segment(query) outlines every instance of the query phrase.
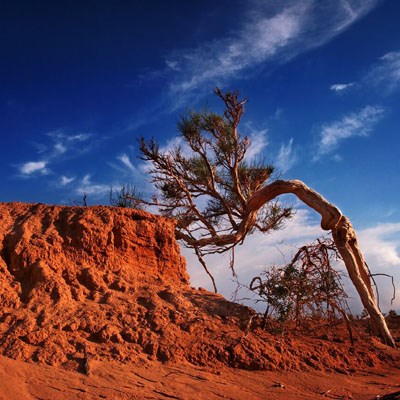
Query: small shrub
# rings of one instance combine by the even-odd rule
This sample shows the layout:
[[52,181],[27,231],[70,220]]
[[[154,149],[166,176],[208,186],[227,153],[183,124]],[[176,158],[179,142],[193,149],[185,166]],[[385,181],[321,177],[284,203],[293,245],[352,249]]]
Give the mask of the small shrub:
[[348,320],[346,312],[348,308],[346,300],[347,296],[342,286],[339,273],[333,269],[331,265],[332,261],[340,258],[333,242],[327,239],[320,239],[312,244],[301,248],[289,264],[282,266],[273,266],[258,277],[253,278],[249,288],[258,295],[262,301],[266,302],[267,306],[264,316],[265,320],[270,317],[276,318],[282,324],[288,321],[293,321],[300,327],[308,318],[322,318],[331,321],[339,316]]
[[143,206],[139,199],[140,199],[141,195],[137,190],[136,186],[129,183],[125,184],[126,183],[121,183],[119,189],[114,191],[112,187],[110,189],[110,204],[113,206],[125,208],[132,208],[142,210]]

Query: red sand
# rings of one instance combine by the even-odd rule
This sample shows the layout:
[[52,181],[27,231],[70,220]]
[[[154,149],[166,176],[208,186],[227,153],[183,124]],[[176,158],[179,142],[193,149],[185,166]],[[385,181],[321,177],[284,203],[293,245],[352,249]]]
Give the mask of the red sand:
[[[324,398],[347,399],[371,399],[400,390],[400,351],[383,346],[359,327],[355,327],[355,346],[350,345],[345,328],[340,325],[328,329],[311,325],[308,335],[292,332],[278,336],[261,329],[261,322],[250,308],[229,302],[221,296],[189,287],[185,264],[173,235],[174,226],[172,221],[139,211],[108,207],[67,207],[11,203],[0,205],[0,348],[2,356],[0,360],[0,399],[164,399],[168,398],[187,399],[303,399]],[[400,337],[400,319],[389,320],[398,344]]]

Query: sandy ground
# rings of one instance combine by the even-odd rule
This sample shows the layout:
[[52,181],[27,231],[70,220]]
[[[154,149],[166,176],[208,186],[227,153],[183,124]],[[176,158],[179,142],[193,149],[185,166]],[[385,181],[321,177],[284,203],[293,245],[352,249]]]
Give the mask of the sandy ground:
[[187,365],[167,365],[154,361],[129,366],[110,362],[93,362],[89,376],[55,367],[17,361],[4,357],[0,357],[0,400],[27,399],[53,400],[80,399],[90,400],[99,399],[180,399],[184,400],[201,399],[209,400],[216,399],[248,400],[281,399],[400,399],[400,373],[399,369],[360,372],[350,375],[315,372],[253,372],[226,368],[215,370]]
[[308,321],[301,332],[292,328],[278,329],[269,321],[268,329],[263,329],[263,322],[250,308],[229,302],[221,296],[189,286],[185,265],[173,234],[174,226],[172,221],[141,212],[107,207],[65,207],[16,203],[0,205],[0,400],[149,399],[230,399],[234,400],[297,399],[400,399],[400,316],[387,317],[398,349],[389,348],[370,336],[367,320],[355,320],[353,330],[354,344],[350,343],[346,325],[339,320],[334,323],[318,320]]

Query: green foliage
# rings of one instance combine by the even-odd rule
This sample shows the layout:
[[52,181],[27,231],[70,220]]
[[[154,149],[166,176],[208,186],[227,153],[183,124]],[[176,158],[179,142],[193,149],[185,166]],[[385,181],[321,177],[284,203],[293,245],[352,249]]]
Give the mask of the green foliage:
[[229,250],[247,235],[257,230],[264,232],[281,227],[282,223],[291,216],[291,208],[282,206],[276,202],[270,202],[257,211],[255,220],[251,216],[251,223],[243,229],[244,224],[249,220],[247,205],[248,201],[257,192],[268,184],[274,169],[267,164],[246,159],[246,154],[251,143],[250,138],[239,131],[239,123],[242,117],[246,100],[239,100],[239,92],[228,92],[224,94],[217,88],[214,93],[224,102],[225,109],[222,115],[207,111],[190,111],[183,115],[177,125],[182,140],[181,145],[162,152],[157,142],[153,140],[140,142],[141,158],[152,163],[150,173],[158,194],[148,204],[157,205],[163,214],[177,219],[178,238],[183,240],[190,247],[196,248],[202,254]]

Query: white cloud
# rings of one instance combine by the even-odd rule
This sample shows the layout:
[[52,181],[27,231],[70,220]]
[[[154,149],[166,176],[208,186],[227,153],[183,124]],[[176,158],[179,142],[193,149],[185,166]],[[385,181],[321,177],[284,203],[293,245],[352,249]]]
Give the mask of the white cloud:
[[182,103],[195,90],[197,97],[200,89],[210,91],[210,87],[223,85],[231,79],[243,77],[250,69],[260,65],[267,66],[272,62],[284,62],[303,52],[327,42],[369,11],[377,4],[378,0],[370,0],[328,1],[320,2],[316,0],[290,0],[285,2],[259,1],[252,4],[244,14],[232,34],[216,39],[191,49],[176,52],[168,56],[167,63],[169,70],[176,75],[170,86],[170,94],[175,102]]
[[[322,235],[329,236],[328,232],[322,230],[319,225],[319,216],[308,209],[300,209],[292,220],[288,222],[284,228],[267,235],[257,233],[250,236],[246,239],[243,245],[237,247],[235,257],[237,274],[241,283],[248,285],[253,277],[258,275],[270,265],[279,265],[289,262],[300,246],[310,243]],[[400,223],[381,223],[371,228],[362,229],[357,232],[361,249],[370,268],[372,273],[384,273],[393,275],[398,292],[395,302],[391,305],[392,289],[391,280],[386,277],[376,277],[379,288],[381,309],[385,312],[391,309],[400,310]],[[208,257],[208,265],[216,280],[219,291],[226,297],[230,298],[237,285],[232,280],[229,268],[229,255],[217,255]],[[191,284],[196,287],[200,286],[212,291],[212,286],[208,277],[190,249],[183,248],[182,252],[188,263],[188,270],[191,277]],[[358,296],[351,282],[346,277],[344,281],[346,290],[351,298],[349,302],[353,312],[360,313],[362,309]],[[249,304],[261,311],[265,310],[265,304],[258,306],[250,302]],[[338,268],[345,271],[345,266],[341,263]],[[249,293],[242,292],[243,296],[249,297]]]
[[117,157],[117,159],[121,161],[124,166],[131,172],[136,174],[137,173],[137,169],[132,163],[128,155],[127,154],[123,154]]
[[293,148],[293,138],[291,138],[287,144],[282,144],[278,153],[278,156],[275,165],[278,169],[280,172],[284,173],[290,170],[296,163],[298,158],[296,153],[294,149]]
[[332,156],[332,160],[336,162],[342,162],[343,160],[343,159],[339,154],[335,154]]
[[375,87],[384,94],[392,92],[400,87],[400,51],[395,51],[386,54],[378,60],[378,61],[371,69],[364,79],[366,83],[371,85]]
[[198,89],[203,85],[210,86],[218,85],[242,72],[248,68],[274,56],[280,48],[284,47],[289,41],[298,35],[301,23],[293,8],[283,10],[272,17],[264,18],[260,15],[256,15],[252,22],[247,24],[238,32],[236,37],[224,38],[183,53],[177,54],[174,63],[175,67],[180,69],[180,77],[170,85],[171,93],[186,93]]
[[367,106],[359,111],[346,115],[341,119],[330,124],[323,125],[321,131],[320,138],[316,155],[314,156],[314,160],[318,160],[322,156],[330,153],[336,149],[339,145],[340,141],[356,136],[367,136],[372,131],[374,127],[383,117],[385,111],[382,107],[376,106]]
[[180,71],[179,65],[178,61],[176,61],[166,60],[165,62],[168,68],[170,68],[172,70],[176,71]]
[[110,191],[110,185],[101,184],[95,183],[92,182],[90,174],[86,174],[81,180],[76,188],[76,193],[79,194],[84,194],[96,196],[101,196]]
[[389,268],[395,266],[399,267],[399,273],[400,271],[400,223],[383,223],[371,228],[365,229],[359,232],[358,236],[362,247],[365,249],[365,255],[368,259],[367,261],[373,265],[378,265],[383,268]]
[[250,132],[249,136],[250,144],[245,156],[245,160],[249,162],[255,161],[262,153],[267,146],[268,142],[267,135],[268,129],[255,130],[248,123],[246,127]]
[[400,310],[400,222],[395,223],[380,223],[373,227],[358,231],[358,235],[360,246],[364,253],[365,259],[369,266],[372,273],[380,273],[393,276],[395,285],[397,289],[397,293],[395,301],[391,305],[391,299],[393,294],[393,290],[390,277],[384,276],[376,276],[375,279],[378,285],[380,302],[381,308],[386,311],[393,309]]
[[69,135],[71,136],[66,136],[66,140],[69,141],[77,141],[82,142],[87,140],[93,135],[86,133],[79,133],[81,134]]
[[171,138],[162,146],[160,146],[160,152],[163,153],[171,154],[176,148],[180,148],[181,152],[182,152],[183,156],[189,158],[193,156],[193,151],[182,136],[175,136]]
[[69,184],[75,180],[75,178],[73,177],[61,176],[60,183],[63,186],[65,186]]
[[62,130],[56,130],[47,133],[46,136],[51,138],[51,142],[46,144],[40,143],[34,143],[34,146],[38,149],[37,153],[41,154],[41,161],[28,162],[18,166],[21,174],[26,177],[31,176],[35,173],[41,173],[42,175],[46,175],[50,173],[49,166],[62,160],[73,157],[87,151],[90,147],[90,144],[83,143],[88,140],[91,136],[90,134],[82,134],[68,135]]
[[75,152],[81,153],[86,150],[87,145],[83,147],[83,142],[85,142],[92,136],[86,133],[74,134],[67,134],[63,129],[59,129],[54,131],[48,132],[47,135],[52,139],[53,143],[53,147],[48,153],[48,158],[51,159],[59,156],[68,152],[77,151]]
[[272,117],[270,118],[276,120],[280,120],[282,117],[284,113],[283,109],[281,108],[277,108]]
[[67,150],[67,148],[64,144],[60,143],[56,143],[54,146],[55,152],[60,155],[61,154],[65,153]]
[[49,171],[46,167],[47,165],[47,161],[33,161],[31,162],[27,162],[23,164],[19,167],[21,174],[26,175],[31,175],[35,173],[39,173],[45,175],[49,173]]
[[334,84],[330,86],[330,90],[331,90],[338,93],[342,93],[346,91],[355,86],[355,84],[353,81],[352,83],[342,84]]
[[349,89],[361,86],[361,85],[368,88],[375,88],[381,95],[388,95],[400,87],[400,51],[394,51],[386,54],[378,59],[377,62],[372,65],[367,73],[361,78],[359,82],[341,83],[334,84],[330,86],[330,90],[331,90],[338,94],[342,94],[349,91]]

